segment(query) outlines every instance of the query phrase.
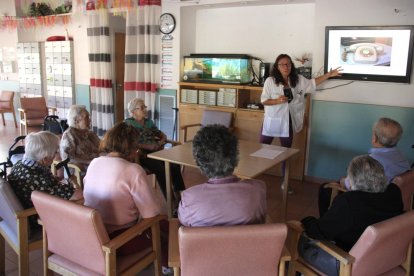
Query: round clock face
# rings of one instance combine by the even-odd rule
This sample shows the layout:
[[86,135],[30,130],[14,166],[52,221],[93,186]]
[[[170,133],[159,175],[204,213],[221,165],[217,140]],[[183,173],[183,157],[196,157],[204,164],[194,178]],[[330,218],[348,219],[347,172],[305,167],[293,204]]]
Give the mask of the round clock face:
[[175,28],[175,19],[173,15],[169,13],[165,13],[160,16],[160,31],[164,34],[168,34],[172,33]]

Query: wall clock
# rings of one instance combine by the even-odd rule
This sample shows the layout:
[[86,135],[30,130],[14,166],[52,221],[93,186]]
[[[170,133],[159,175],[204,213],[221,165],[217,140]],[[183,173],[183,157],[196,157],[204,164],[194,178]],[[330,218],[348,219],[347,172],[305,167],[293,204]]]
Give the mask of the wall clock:
[[173,15],[169,13],[165,13],[160,16],[160,29],[161,33],[165,34],[169,34],[173,32],[175,28],[176,23]]

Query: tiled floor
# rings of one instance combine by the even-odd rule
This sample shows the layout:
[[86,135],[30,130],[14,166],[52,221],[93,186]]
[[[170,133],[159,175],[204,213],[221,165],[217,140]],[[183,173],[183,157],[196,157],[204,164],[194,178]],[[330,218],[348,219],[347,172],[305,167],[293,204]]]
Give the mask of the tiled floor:
[[[306,216],[312,215],[317,216],[317,195],[318,185],[313,183],[308,183],[296,181],[291,181],[290,183],[294,190],[294,193],[288,197],[288,203],[287,220],[299,220]],[[267,183],[267,193],[268,213],[274,222],[281,221],[281,202],[282,196],[280,186],[280,178],[269,175],[263,175],[259,178]],[[14,138],[19,135],[18,129],[16,129],[11,121],[7,121],[6,127],[0,125],[0,162],[5,161],[9,147],[13,142]],[[43,275],[42,260],[42,250],[37,250],[30,254],[30,276]],[[17,256],[11,248],[6,245],[6,275],[18,275],[17,266]],[[188,187],[205,181],[205,179],[196,169],[186,168],[183,174],[186,186]],[[150,267],[138,275],[142,276],[150,276],[154,275],[152,267]]]

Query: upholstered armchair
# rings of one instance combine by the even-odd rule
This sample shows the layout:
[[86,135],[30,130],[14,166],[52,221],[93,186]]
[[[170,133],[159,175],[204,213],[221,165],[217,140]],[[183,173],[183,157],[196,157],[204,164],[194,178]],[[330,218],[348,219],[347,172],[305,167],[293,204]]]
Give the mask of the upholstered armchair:
[[189,128],[198,127],[198,128],[203,127],[207,125],[214,124],[218,124],[223,125],[228,128],[231,132],[232,131],[231,124],[232,126],[233,117],[233,113],[231,112],[215,110],[204,110],[202,117],[201,123],[193,124],[192,124],[181,126],[181,130],[183,130],[183,142],[187,142],[188,130]]
[[[135,275],[153,262],[155,275],[160,275],[161,271],[160,257],[161,253],[159,220],[164,219],[163,215],[141,221],[121,234],[110,240],[100,215],[97,210],[35,190],[31,197],[35,207],[38,212],[43,229],[44,253],[43,258],[45,275],[53,271],[65,275]],[[152,237],[152,247],[144,248],[138,253],[122,256],[117,256],[117,249],[147,229],[151,229]]]
[[0,178],[0,260],[0,275],[5,275],[5,240],[17,255],[19,275],[29,275],[29,252],[42,248],[41,231],[30,233],[28,219],[31,216],[36,215],[36,211],[34,208],[24,209],[17,198],[9,184],[5,179]]
[[[55,107],[47,107],[46,102],[44,97],[34,97],[30,98],[27,97],[20,98],[20,108],[18,108],[20,119],[20,135],[28,135],[28,127],[39,126],[43,125],[45,117],[49,115],[55,115],[56,109]],[[48,114],[50,110],[51,114]]]
[[4,113],[12,113],[15,125],[16,129],[17,128],[17,124],[13,101],[15,92],[11,91],[0,91],[0,112],[2,117],[3,123],[4,127],[5,126],[5,122]]
[[[414,237],[414,211],[410,211],[401,215],[372,225],[367,227],[357,242],[348,253],[339,248],[329,241],[315,241],[315,245],[333,256],[339,261],[340,265],[339,275],[351,275],[355,276],[376,275],[410,275],[411,253],[411,243]],[[295,275],[295,272],[300,272],[305,275],[323,275],[317,270],[300,257],[295,249],[297,249],[297,243],[291,242],[290,249],[292,253],[292,260],[289,266],[289,275]],[[303,230],[299,222],[288,222],[289,231],[293,241],[298,241],[300,235]]]
[[[285,224],[277,223],[275,224],[243,225],[231,226],[197,227],[180,227],[178,231],[179,257],[180,261],[181,275],[214,275],[218,276],[237,275],[284,275],[285,267],[284,261],[288,255],[284,249],[284,244],[287,233],[287,227]],[[173,270],[177,273],[177,269]]]
[[404,210],[408,211],[413,209],[413,205],[414,185],[414,171],[412,168],[411,170],[400,175],[394,178],[392,182],[396,184],[401,190],[404,207]]

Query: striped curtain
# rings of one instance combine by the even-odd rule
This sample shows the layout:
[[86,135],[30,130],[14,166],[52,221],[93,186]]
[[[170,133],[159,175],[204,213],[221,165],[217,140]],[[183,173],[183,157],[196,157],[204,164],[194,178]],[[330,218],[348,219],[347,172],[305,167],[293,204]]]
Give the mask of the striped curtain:
[[114,125],[114,106],[112,82],[111,37],[109,27],[109,17],[106,9],[100,9],[98,10],[88,11],[88,27],[87,31],[89,51],[90,77],[91,103],[91,114],[93,131],[101,136]]
[[160,67],[159,68],[160,54],[160,42],[159,19],[161,12],[161,0],[139,0],[139,6],[135,9],[128,10],[126,20],[125,64],[125,78],[124,89],[125,117],[129,116],[127,109],[127,105],[130,100],[137,97],[142,98],[148,108],[149,116],[154,119],[155,102],[157,89],[159,85]]

